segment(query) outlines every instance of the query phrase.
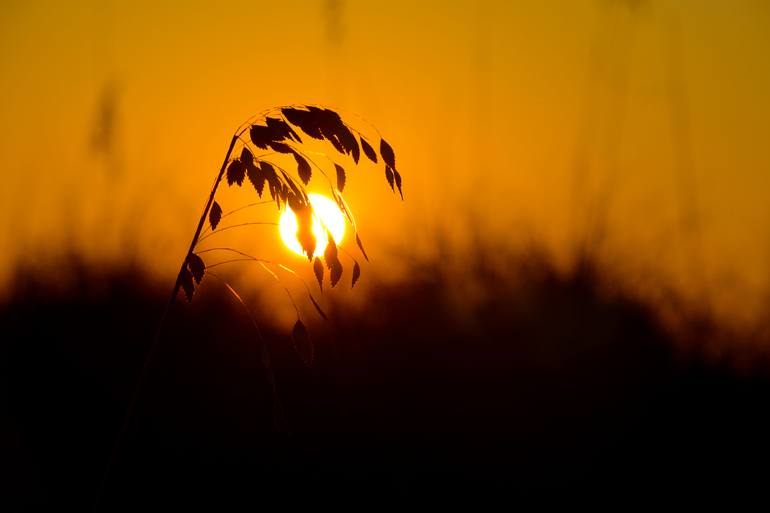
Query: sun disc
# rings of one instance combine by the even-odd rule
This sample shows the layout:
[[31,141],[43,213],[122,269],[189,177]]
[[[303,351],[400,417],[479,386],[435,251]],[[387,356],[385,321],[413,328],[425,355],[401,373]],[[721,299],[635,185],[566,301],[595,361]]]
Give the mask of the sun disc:
[[[327,245],[326,229],[330,232],[334,241],[338,246],[342,241],[345,231],[345,219],[337,204],[331,199],[320,194],[308,194],[308,198],[314,212],[312,230],[317,243],[314,255],[322,255]],[[298,223],[295,213],[287,205],[280,218],[279,225],[279,231],[284,244],[291,250],[299,255],[306,256],[297,237]]]

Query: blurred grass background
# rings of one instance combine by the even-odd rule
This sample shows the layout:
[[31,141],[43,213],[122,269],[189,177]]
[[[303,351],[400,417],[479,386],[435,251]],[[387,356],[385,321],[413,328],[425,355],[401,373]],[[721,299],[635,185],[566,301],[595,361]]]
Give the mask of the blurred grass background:
[[5,185],[0,189],[0,241],[3,282],[13,274],[16,262],[40,262],[72,249],[93,262],[121,262],[134,257],[146,268],[165,277],[172,272],[235,125],[269,106],[298,102],[327,104],[369,120],[393,141],[406,177],[407,204],[397,206],[381,190],[382,177],[353,181],[348,196],[374,254],[385,255],[389,244],[398,244],[419,256],[436,250],[420,233],[440,229],[459,245],[479,234],[503,247],[522,247],[535,240],[566,268],[586,250],[646,295],[659,283],[718,313],[728,323],[750,325],[766,312],[768,292],[768,153],[763,149],[768,133],[770,71],[760,64],[769,47],[766,28],[770,11],[764,2],[677,2],[589,0],[565,3],[519,2],[361,2],[326,0],[275,3],[135,2],[4,2],[0,34],[0,167]]

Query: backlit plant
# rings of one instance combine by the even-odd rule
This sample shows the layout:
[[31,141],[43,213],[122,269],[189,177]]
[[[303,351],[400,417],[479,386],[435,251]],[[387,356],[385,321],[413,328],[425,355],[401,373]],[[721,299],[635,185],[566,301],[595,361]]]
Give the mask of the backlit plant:
[[[321,289],[327,273],[331,288],[339,283],[344,269],[338,246],[328,228],[316,213],[306,190],[311,179],[322,180],[327,184],[331,197],[354,232],[356,243],[362,256],[368,261],[354,216],[343,196],[351,161],[355,167],[364,156],[373,163],[383,165],[388,186],[403,199],[401,174],[397,171],[393,148],[381,136],[371,139],[345,122],[336,111],[325,108],[305,105],[274,108],[241,125],[233,136],[221,167],[216,177],[188,250],[177,276],[169,304],[173,303],[181,290],[189,302],[206,274],[220,278],[209,270],[216,266],[243,260],[253,260],[275,277],[269,266],[274,265],[293,273],[288,267],[255,257],[232,247],[199,249],[199,243],[218,232],[251,223],[223,226],[221,221],[228,215],[255,205],[273,202],[280,212],[289,207],[296,217],[296,238],[312,266]],[[225,180],[229,187],[252,187],[256,198],[267,200],[239,205],[225,213],[217,198],[219,187]],[[307,365],[312,363],[313,351],[297,308],[297,318],[292,333],[296,350]],[[328,143],[336,152],[324,153],[310,151],[307,138]],[[237,258],[206,264],[203,253],[213,254],[226,251]],[[352,256],[351,286],[355,285],[361,274],[359,262]],[[310,301],[322,317],[327,317],[306,285]],[[320,221],[325,236],[321,242],[312,227]],[[228,289],[245,307],[245,303],[232,286],[225,282]],[[324,244],[323,255],[315,254]]]

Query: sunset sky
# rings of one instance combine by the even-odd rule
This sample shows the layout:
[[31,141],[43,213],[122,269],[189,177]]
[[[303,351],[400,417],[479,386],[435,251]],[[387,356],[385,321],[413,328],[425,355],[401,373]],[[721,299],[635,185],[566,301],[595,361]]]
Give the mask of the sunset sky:
[[[364,130],[372,123],[393,145],[404,181],[405,203],[396,200],[387,188],[381,168],[372,166],[352,171],[347,198],[357,215],[371,253],[383,260],[395,250],[434,253],[433,236],[444,227],[457,251],[468,251],[469,234],[491,239],[500,247],[543,246],[567,266],[584,240],[604,263],[633,287],[672,287],[696,301],[706,301],[727,318],[747,323],[767,312],[770,295],[770,66],[770,4],[760,0],[712,1],[601,0],[567,1],[314,1],[208,3],[189,1],[79,2],[5,1],[0,8],[0,279],[6,283],[18,262],[41,263],[72,250],[97,263],[132,258],[172,281],[234,128],[252,115],[273,106],[302,103],[330,105]],[[266,245],[280,244],[277,230],[259,235]],[[301,259],[282,248],[285,260]]]

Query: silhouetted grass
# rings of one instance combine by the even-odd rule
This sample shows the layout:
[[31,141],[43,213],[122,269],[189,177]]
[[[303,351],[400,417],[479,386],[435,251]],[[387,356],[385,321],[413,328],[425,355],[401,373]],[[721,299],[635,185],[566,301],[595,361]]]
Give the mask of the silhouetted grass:
[[[274,403],[262,365],[260,345],[249,320],[223,289],[209,288],[190,305],[177,304],[168,317],[160,346],[102,504],[105,510],[165,505],[244,502],[250,505],[334,497],[368,499],[398,496],[537,492],[543,489],[567,489],[584,493],[688,491],[762,478],[753,463],[764,454],[768,421],[764,412],[770,385],[764,373],[737,374],[704,358],[680,356],[674,336],[661,327],[655,308],[602,285],[601,274],[588,263],[567,274],[557,272],[546,257],[502,256],[503,267],[472,258],[465,267],[476,287],[475,300],[462,303],[453,293],[464,279],[435,261],[413,262],[409,282],[373,285],[362,310],[331,302],[328,322],[310,327],[316,343],[316,366],[307,369],[292,347],[290,337],[258,317],[269,347],[288,433],[276,431]],[[25,505],[86,507],[91,504],[134,380],[156,327],[168,287],[145,279],[140,269],[92,269],[73,259],[65,268],[68,286],[49,287],[49,277],[37,271],[19,271],[11,297],[0,313],[2,344],[2,408],[6,499]]]

